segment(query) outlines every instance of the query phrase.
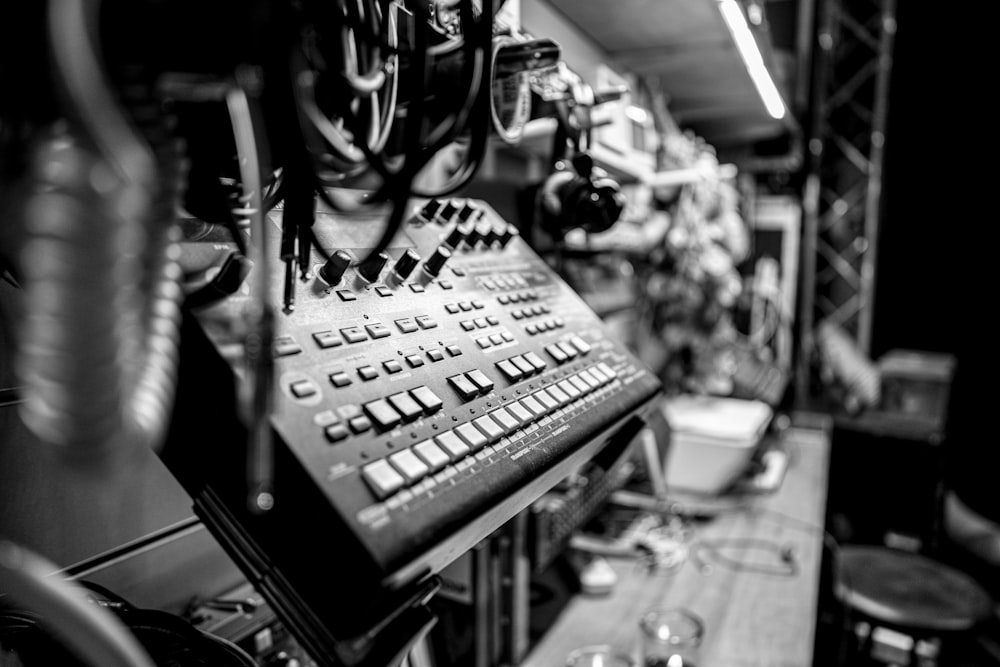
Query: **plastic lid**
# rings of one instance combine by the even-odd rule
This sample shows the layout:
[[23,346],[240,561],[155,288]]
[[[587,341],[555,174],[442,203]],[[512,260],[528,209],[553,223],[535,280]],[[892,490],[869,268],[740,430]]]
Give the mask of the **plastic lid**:
[[664,416],[671,429],[677,432],[703,436],[724,440],[735,440],[742,441],[759,436],[769,423],[773,415],[773,409],[763,401],[698,395],[685,395],[668,399],[664,403]]

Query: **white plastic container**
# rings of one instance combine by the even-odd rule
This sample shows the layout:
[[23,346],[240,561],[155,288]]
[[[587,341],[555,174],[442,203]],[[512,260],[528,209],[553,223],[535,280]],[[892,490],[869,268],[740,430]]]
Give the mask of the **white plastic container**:
[[717,494],[725,490],[747,467],[773,415],[773,409],[767,404],[760,401],[722,397],[687,395],[667,399],[663,405],[664,416],[670,428],[670,439],[664,466],[665,483],[668,491],[684,491],[705,494]]

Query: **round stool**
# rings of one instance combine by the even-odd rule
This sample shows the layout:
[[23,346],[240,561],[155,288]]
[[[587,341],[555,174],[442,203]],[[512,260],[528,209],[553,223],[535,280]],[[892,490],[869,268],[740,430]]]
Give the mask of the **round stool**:
[[[908,665],[935,664],[936,655],[919,655],[920,646],[939,646],[944,657],[949,643],[969,635],[992,614],[993,601],[987,592],[972,578],[958,570],[928,557],[878,546],[849,545],[841,548],[837,557],[834,576],[835,596],[843,608],[848,636],[841,640],[851,644],[850,637],[858,637],[853,644],[854,661],[860,656],[882,655],[882,662]],[[878,627],[888,632],[883,636],[909,638],[910,642],[879,642],[873,635]],[[867,626],[867,633],[857,631],[860,623]],[[908,654],[905,661],[898,659],[901,653]],[[841,658],[848,649],[842,644]]]

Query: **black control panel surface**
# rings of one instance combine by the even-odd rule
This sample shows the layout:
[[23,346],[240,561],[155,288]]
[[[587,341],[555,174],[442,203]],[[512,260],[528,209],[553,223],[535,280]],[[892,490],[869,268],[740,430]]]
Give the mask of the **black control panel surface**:
[[[314,229],[320,247],[298,283],[292,308],[276,313],[274,355],[275,505],[263,517],[247,513],[240,442],[227,427],[195,431],[213,442],[173,442],[170,447],[188,454],[164,459],[197,498],[206,521],[244,565],[290,614],[325,619],[325,609],[336,615],[338,594],[366,594],[368,581],[389,590],[434,573],[549,489],[560,479],[559,463],[588,454],[648,407],[661,388],[658,380],[608,333],[599,318],[487,203],[475,200],[412,200],[407,223],[381,257],[358,266],[380,234],[383,216],[376,213],[343,215],[320,208]],[[197,327],[211,351],[196,371],[206,379],[222,368],[241,378],[249,288],[197,314]],[[285,291],[283,266],[274,261],[273,301],[280,305]],[[269,213],[276,249],[282,211]]]

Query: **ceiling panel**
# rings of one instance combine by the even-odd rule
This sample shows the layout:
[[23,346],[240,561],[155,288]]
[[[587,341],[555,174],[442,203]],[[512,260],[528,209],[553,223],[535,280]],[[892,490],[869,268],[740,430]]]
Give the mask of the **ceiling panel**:
[[[595,2],[576,0],[548,0],[549,4],[604,50],[615,64],[649,80],[666,94],[669,111],[680,126],[693,131],[718,147],[741,145],[778,136],[788,132],[791,120],[773,120],[766,112],[718,9],[718,0],[622,0]],[[761,44],[766,63],[771,57],[770,45],[765,42]]]

